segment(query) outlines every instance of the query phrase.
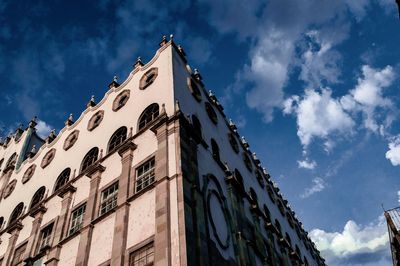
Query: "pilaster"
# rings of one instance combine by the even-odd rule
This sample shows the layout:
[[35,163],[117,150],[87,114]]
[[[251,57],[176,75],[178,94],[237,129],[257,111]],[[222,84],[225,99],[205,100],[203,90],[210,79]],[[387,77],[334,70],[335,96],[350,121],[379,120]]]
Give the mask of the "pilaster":
[[3,265],[5,266],[9,266],[11,265],[13,256],[15,249],[16,242],[18,238],[20,231],[23,227],[22,223],[19,221],[17,221],[12,227],[9,232],[11,234],[5,255],[3,261]]
[[61,209],[59,217],[58,222],[55,229],[53,243],[56,245],[50,250],[47,261],[44,263],[48,266],[56,266],[58,263],[61,250],[61,245],[57,244],[66,236],[68,227],[68,220],[67,220],[74,192],[76,191],[76,188],[71,185],[64,188],[60,194],[63,198],[61,202]]
[[121,157],[122,170],[121,174],[118,179],[119,187],[118,191],[117,208],[115,218],[115,223],[113,240],[112,249],[111,261],[111,265],[116,266],[120,266],[124,265],[125,255],[127,236],[127,232],[129,217],[129,206],[127,202],[127,198],[129,197],[129,186],[131,182],[131,170],[133,157],[133,153],[136,148],[136,146],[133,142],[129,141],[120,148],[118,152]]
[[88,261],[90,249],[93,230],[93,226],[91,223],[95,216],[96,208],[96,204],[98,196],[99,191],[99,186],[101,178],[101,174],[105,171],[105,167],[99,164],[95,164],[87,174],[87,176],[91,178],[89,196],[87,201],[86,210],[84,217],[82,231],[81,229],[80,241],[79,243],[77,257],[75,265],[78,266],[84,266],[88,265]]
[[155,222],[156,226],[155,231],[154,245],[155,255],[155,265],[171,265],[170,228],[170,196],[168,174],[168,134],[167,123],[165,122],[158,126],[155,130],[158,143],[158,149],[155,158],[155,176],[157,184],[155,188],[156,197],[155,208]]

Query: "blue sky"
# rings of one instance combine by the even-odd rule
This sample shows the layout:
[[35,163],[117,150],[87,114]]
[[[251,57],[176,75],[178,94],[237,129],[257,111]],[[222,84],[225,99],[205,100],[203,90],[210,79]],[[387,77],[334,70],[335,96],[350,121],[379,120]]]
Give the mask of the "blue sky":
[[399,167],[400,163],[399,90],[399,62],[400,24],[394,0],[342,0],[336,1],[304,0],[292,1],[288,0],[250,1],[227,0],[171,1],[123,1],[115,2],[103,0],[94,5],[92,1],[34,1],[12,1],[0,0],[0,99],[0,134],[4,136],[15,129],[19,123],[26,124],[35,114],[40,118],[39,131],[44,135],[54,128],[59,130],[70,112],[78,118],[92,94],[99,100],[103,96],[112,77],[116,75],[125,79],[138,55],[146,62],[153,56],[162,35],[174,34],[176,42],[183,45],[192,67],[200,69],[207,88],[212,90],[223,103],[227,114],[239,125],[240,134],[244,135],[271,174],[317,244],[330,265],[390,265],[389,250],[381,204],[388,208],[399,205],[400,197]]

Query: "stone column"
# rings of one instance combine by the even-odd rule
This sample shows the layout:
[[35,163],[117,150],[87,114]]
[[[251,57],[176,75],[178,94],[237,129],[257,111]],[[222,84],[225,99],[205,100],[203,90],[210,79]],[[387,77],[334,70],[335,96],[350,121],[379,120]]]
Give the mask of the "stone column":
[[95,216],[96,209],[96,205],[98,194],[99,186],[101,178],[101,174],[105,171],[105,167],[99,164],[97,164],[91,168],[91,170],[86,175],[91,178],[90,185],[90,190],[83,222],[78,249],[77,257],[75,266],[86,266],[88,263],[89,254],[93,230],[93,226],[91,223]]
[[111,260],[111,265],[116,266],[120,266],[124,265],[126,245],[127,236],[127,232],[129,217],[129,204],[127,203],[127,199],[129,196],[129,186],[132,181],[131,178],[131,171],[133,156],[133,151],[135,150],[136,146],[133,142],[128,142],[120,148],[118,152],[121,157],[122,171],[119,177],[118,182],[118,192],[117,207],[115,217],[115,221]]
[[155,158],[155,175],[157,184],[155,188],[156,197],[155,208],[155,224],[156,224],[154,241],[155,259],[155,265],[165,266],[167,265],[171,265],[170,231],[170,202],[168,172],[168,134],[167,123],[163,123],[154,130],[156,132],[158,144],[158,149]]
[[32,227],[30,236],[29,236],[27,245],[25,251],[23,255],[23,260],[29,265],[31,265],[32,261],[33,256],[34,258],[35,252],[35,245],[39,236],[40,232],[40,228],[44,213],[48,210],[43,206],[45,205],[40,205],[31,215],[34,219],[32,222]]
[[23,227],[22,223],[19,221],[18,221],[13,225],[12,225],[10,229],[8,231],[11,235],[9,239],[9,241],[6,252],[3,259],[3,265],[6,266],[10,266],[12,262],[13,256],[15,249],[16,242],[18,238],[20,231]]
[[76,191],[76,188],[71,185],[66,186],[58,195],[63,198],[61,202],[61,211],[59,217],[58,222],[55,228],[54,236],[53,241],[54,244],[48,255],[48,258],[44,265],[51,266],[56,266],[58,263],[61,249],[61,245],[58,244],[67,234],[68,225],[69,221],[67,220],[74,192]]

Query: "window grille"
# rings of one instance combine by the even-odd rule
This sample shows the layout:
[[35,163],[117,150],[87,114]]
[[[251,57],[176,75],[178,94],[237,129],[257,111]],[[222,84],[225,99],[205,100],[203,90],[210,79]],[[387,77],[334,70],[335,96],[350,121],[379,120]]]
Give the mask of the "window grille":
[[67,168],[58,176],[54,190],[55,191],[57,191],[65,185],[69,180],[71,169],[69,168]]
[[155,161],[154,157],[139,167],[137,168],[136,183],[136,193],[139,192],[155,182]]
[[114,151],[116,147],[117,147],[123,142],[126,140],[127,136],[127,128],[125,127],[121,127],[114,133],[110,139],[109,145],[108,148],[108,152]]
[[113,209],[115,207],[116,207],[117,202],[118,190],[118,183],[116,183],[114,184],[102,192],[101,198],[100,215],[102,215]]
[[53,224],[50,224],[42,230],[39,245],[39,251],[48,246],[50,246],[51,236],[52,234]]
[[129,262],[129,266],[152,266],[154,263],[154,247],[153,243],[150,244],[137,250],[130,254]]
[[140,117],[139,121],[138,130],[140,130],[144,128],[147,125],[158,117],[159,113],[159,105],[157,104],[153,104],[148,107],[145,110]]
[[82,228],[84,216],[86,209],[86,204],[84,204],[72,212],[70,225],[69,234],[70,235],[78,231]]
[[[23,258],[23,255],[26,249],[27,245],[27,243],[19,247],[15,250],[13,260],[11,266],[17,265],[22,262]],[[0,264],[1,266],[1,262],[0,260]]]
[[85,170],[91,166],[97,161],[98,155],[98,151],[99,151],[97,147],[93,148],[85,155],[85,156],[82,163],[81,172],[85,171]]

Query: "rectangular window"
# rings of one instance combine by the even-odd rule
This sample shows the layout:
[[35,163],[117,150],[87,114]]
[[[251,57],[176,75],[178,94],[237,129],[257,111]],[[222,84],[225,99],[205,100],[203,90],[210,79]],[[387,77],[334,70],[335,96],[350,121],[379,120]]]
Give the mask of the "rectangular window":
[[101,197],[100,215],[104,214],[116,207],[117,202],[118,190],[118,183],[116,183],[114,184],[102,192]]
[[154,264],[154,248],[153,243],[151,243],[130,254],[129,262],[129,266],[150,266]]
[[155,182],[155,158],[153,157],[148,161],[143,164],[137,168],[136,173],[136,190],[135,188],[136,193],[139,192]]
[[50,243],[52,234],[53,224],[51,224],[47,226],[41,231],[39,246],[39,251],[48,246],[50,246]]
[[[27,245],[27,243],[17,248],[14,253],[14,257],[11,265],[17,265],[22,262],[23,258],[23,255],[26,249]],[[2,261],[0,259],[0,266]]]
[[84,215],[86,210],[86,204],[84,204],[72,212],[71,217],[70,227],[69,231],[69,235],[70,235],[76,232],[81,229],[83,222]]

